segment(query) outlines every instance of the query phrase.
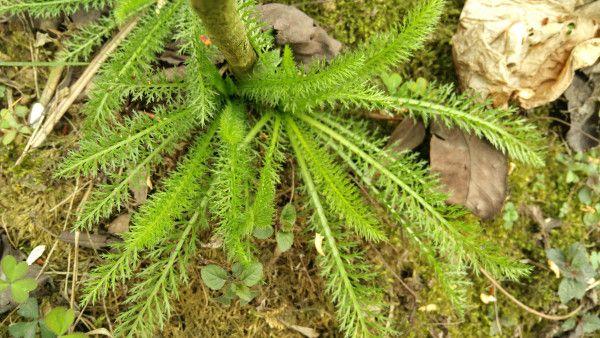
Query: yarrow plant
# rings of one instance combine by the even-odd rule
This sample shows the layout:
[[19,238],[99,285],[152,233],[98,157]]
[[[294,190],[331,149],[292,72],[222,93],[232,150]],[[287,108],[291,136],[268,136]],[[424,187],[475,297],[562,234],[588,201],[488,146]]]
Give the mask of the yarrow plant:
[[[149,336],[164,325],[172,309],[169,301],[177,297],[179,286],[189,280],[185,269],[197,253],[196,235],[209,229],[220,238],[228,260],[240,269],[257,264],[254,233],[271,233],[276,211],[275,195],[285,158],[293,158],[300,173],[304,197],[313,213],[309,226],[324,241],[317,257],[327,293],[335,305],[339,329],[347,337],[383,336],[392,333],[384,322],[385,296],[359,245],[364,242],[385,245],[389,231],[374,211],[374,203],[384,210],[392,222],[402,228],[436,274],[437,282],[460,314],[466,303],[467,272],[483,269],[499,278],[516,279],[527,274],[529,268],[503,254],[481,235],[480,226],[460,207],[447,205],[436,178],[416,154],[390,152],[383,147],[387,139],[358,113],[372,110],[442,123],[479,136],[520,163],[541,167],[540,137],[535,128],[509,109],[492,109],[468,96],[454,94],[453,87],[430,85],[419,96],[389,96],[378,88],[374,79],[409,59],[433,31],[444,8],[444,0],[423,0],[408,13],[401,24],[364,42],[361,46],[330,61],[297,68],[291,48],[276,49],[270,32],[264,32],[252,0],[122,0],[0,0],[0,12],[44,17],[72,13],[77,9],[115,7],[111,14],[73,36],[58,57],[63,62],[86,60],[99,44],[123,23],[137,22],[137,26],[102,68],[83,110],[86,117],[80,148],[71,154],[59,170],[59,177],[93,176],[101,182],[87,203],[74,227],[84,231],[113,215],[130,197],[128,187],[184,144],[190,144],[175,169],[133,216],[131,228],[86,281],[84,304],[96,302],[122,283],[134,281],[125,303],[129,308],[119,316],[118,336]],[[173,38],[179,44],[181,54],[187,56],[185,75],[167,77],[155,58]],[[223,270],[211,268],[224,276],[212,281],[220,287],[229,278]],[[127,101],[130,107],[152,107],[152,112],[124,110]],[[370,192],[370,203],[361,195],[360,186]]]

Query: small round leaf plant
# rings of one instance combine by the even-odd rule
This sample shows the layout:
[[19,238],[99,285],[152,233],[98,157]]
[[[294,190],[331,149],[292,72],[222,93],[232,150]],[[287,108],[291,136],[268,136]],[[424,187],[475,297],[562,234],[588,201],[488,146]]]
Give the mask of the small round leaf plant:
[[[434,272],[438,286],[460,314],[466,304],[467,272],[483,269],[499,278],[516,279],[527,274],[528,267],[504,255],[481,234],[479,225],[463,208],[448,205],[436,179],[416,154],[386,151],[386,138],[363,116],[365,111],[377,110],[386,114],[438,122],[481,137],[513,159],[526,165],[541,166],[540,137],[535,128],[510,109],[493,109],[468,96],[455,94],[451,86],[429,85],[421,94],[389,95],[378,88],[376,78],[409,59],[433,31],[444,8],[444,0],[422,0],[406,15],[402,23],[365,41],[361,46],[330,61],[297,68],[291,48],[278,49],[255,11],[256,2],[248,0],[58,0],[0,0],[0,12],[45,17],[74,13],[75,9],[115,7],[112,13],[71,36],[58,56],[58,62],[86,61],[100,43],[120,27],[136,26],[100,70],[83,110],[85,119],[80,146],[60,167],[59,177],[93,176],[100,182],[80,213],[75,229],[87,230],[115,214],[130,197],[129,187],[168,157],[181,152],[182,143],[187,146],[175,169],[159,183],[157,189],[133,216],[130,229],[87,279],[82,303],[94,303],[125,282],[129,285],[124,311],[118,316],[118,336],[149,336],[164,325],[173,309],[170,301],[178,297],[178,289],[189,280],[187,267],[202,251],[195,245],[199,236],[210,232],[221,240],[224,253],[236,271],[258,271],[256,242],[271,234],[277,210],[276,199],[279,177],[286,166],[293,165],[299,177],[301,196],[312,216],[307,226],[320,241],[317,258],[327,295],[335,305],[338,329],[347,337],[385,336],[393,333],[393,326],[386,325],[387,313],[383,281],[373,270],[360,248],[363,242],[386,246],[389,234],[400,227]],[[225,297],[251,300],[254,294],[241,276],[210,265],[202,275],[212,289],[226,287]],[[155,57],[174,39],[185,57],[185,74],[168,75]],[[292,244],[291,227],[284,228],[277,242],[285,250]],[[385,218],[374,210],[385,210]]]

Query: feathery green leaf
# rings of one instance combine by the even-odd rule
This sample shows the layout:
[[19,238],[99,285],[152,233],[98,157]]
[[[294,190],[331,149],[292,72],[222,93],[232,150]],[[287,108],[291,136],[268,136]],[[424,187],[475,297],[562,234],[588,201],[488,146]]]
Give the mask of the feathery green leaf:
[[337,229],[331,227],[322,204],[313,179],[309,172],[303,150],[297,138],[301,133],[294,121],[288,115],[284,118],[286,130],[296,157],[304,183],[307,189],[311,203],[316,212],[315,227],[319,233],[322,233],[326,241],[325,255],[320,257],[321,274],[327,281],[326,290],[332,295],[341,329],[346,337],[380,336],[387,331],[383,323],[383,316],[375,311],[383,306],[381,290],[373,285],[374,274],[370,273],[371,269],[361,262],[362,258],[359,253],[351,252],[354,245],[344,241],[343,234]]
[[0,15],[5,14],[9,14],[14,15],[26,13],[30,16],[47,18],[48,17],[55,17],[64,14],[70,15],[79,9],[102,9],[107,5],[112,4],[113,0],[0,0]]

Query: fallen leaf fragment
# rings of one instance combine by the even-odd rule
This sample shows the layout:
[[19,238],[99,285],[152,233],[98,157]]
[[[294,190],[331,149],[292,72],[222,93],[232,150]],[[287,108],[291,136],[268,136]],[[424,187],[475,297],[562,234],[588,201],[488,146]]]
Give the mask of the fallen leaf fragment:
[[401,152],[414,149],[422,143],[425,137],[425,127],[422,121],[409,118],[405,118],[398,124],[390,136],[390,138],[386,147],[387,148],[396,152]]
[[420,307],[417,309],[422,312],[434,312],[439,310],[439,308],[437,304],[432,304],[428,304]]
[[26,261],[28,265],[32,265],[36,260],[42,256],[46,248],[46,246],[44,245],[41,245],[37,246],[31,251],[26,260]]
[[598,101],[600,98],[600,64],[596,63],[594,66],[587,67],[576,73],[571,84],[564,94],[567,101],[567,106],[570,116],[570,124],[566,139],[568,144],[573,150],[581,152],[588,150],[598,145],[598,138],[600,135],[600,122],[598,116]]
[[[107,247],[116,241],[112,239],[109,236],[101,234],[91,234],[87,233],[80,233],[78,244],[81,247],[95,249],[99,249]],[[75,245],[75,234],[69,231],[64,231],[59,235],[58,239],[64,242]]]
[[496,215],[502,208],[506,196],[507,186],[508,165],[506,157],[486,141],[480,139],[476,136],[467,134],[457,129],[450,129],[439,123],[432,123],[432,135],[430,149],[430,158],[432,171],[439,174],[441,182],[449,196],[447,203],[464,205],[478,216],[484,219],[488,219]]
[[297,325],[290,325],[289,328],[294,330],[298,332],[304,336],[308,338],[315,338],[319,337],[319,333],[315,330],[311,328]]
[[497,300],[495,296],[486,294],[485,293],[481,293],[480,296],[481,301],[485,304],[490,304],[488,303],[496,302],[496,300]]
[[550,260],[548,260],[548,265],[551,271],[555,274],[556,278],[560,278],[561,275],[560,270],[558,266],[554,261]]
[[108,225],[108,227],[107,231],[111,234],[120,234],[128,231],[131,215],[130,213],[126,213],[118,216]]
[[317,233],[316,232],[314,241],[315,243],[315,247],[318,253],[323,256],[325,255],[323,249],[322,244],[323,246],[323,241],[324,237],[319,233]]

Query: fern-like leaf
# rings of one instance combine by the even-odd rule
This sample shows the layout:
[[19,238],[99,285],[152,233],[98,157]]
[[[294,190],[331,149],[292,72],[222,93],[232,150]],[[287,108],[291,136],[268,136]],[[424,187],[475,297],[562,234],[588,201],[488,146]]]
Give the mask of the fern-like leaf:
[[270,32],[264,30],[264,22],[260,21],[260,16],[256,9],[258,2],[254,0],[237,0],[238,4],[238,12],[246,28],[247,34],[251,44],[255,51],[261,54],[269,50],[273,47],[274,40]]
[[57,174],[59,176],[97,175],[99,171],[106,172],[111,172],[139,159],[146,149],[160,147],[167,152],[179,141],[188,137],[191,130],[199,125],[199,121],[194,119],[193,110],[185,108],[170,113],[160,106],[153,113],[153,117],[140,112],[130,119],[126,119],[124,124],[115,126],[112,130],[91,132],[80,142],[80,149],[76,152],[71,153],[61,166]]
[[178,169],[165,181],[163,190],[153,195],[132,218],[132,225],[130,230],[122,236],[129,249],[140,250],[153,246],[171,230],[177,220],[185,213],[194,209],[194,203],[198,201],[203,191],[200,187],[202,178],[208,170],[206,166],[208,158],[212,155],[211,140],[218,124],[214,123],[204,135],[198,139],[185,160],[180,164]]
[[178,12],[183,0],[180,0],[166,4],[158,13],[154,13],[144,17],[142,21],[126,40],[123,45],[102,68],[93,88],[90,94],[90,98],[83,110],[87,116],[85,122],[86,129],[105,129],[111,124],[106,121],[115,121],[115,113],[121,106],[125,98],[124,94],[116,91],[109,85],[116,80],[138,78],[152,73],[151,65],[156,54],[161,51],[175,23],[174,17]]
[[93,192],[89,200],[84,205],[77,221],[75,227],[79,229],[88,229],[93,225],[110,216],[115,210],[119,210],[124,203],[129,197],[129,185],[139,179],[140,176],[146,175],[150,165],[160,161],[162,152],[174,142],[175,135],[168,137],[164,142],[153,150],[143,156],[143,160],[138,163],[131,169],[122,174],[114,174],[109,177],[113,183],[105,184]]
[[514,109],[490,108],[490,101],[481,103],[466,94],[459,95],[455,94],[453,86],[447,85],[442,87],[430,86],[427,93],[418,98],[389,96],[374,88],[359,87],[355,88],[348,87],[327,97],[323,97],[313,102],[321,106],[339,103],[346,107],[356,106],[371,110],[378,109],[388,110],[393,113],[407,113],[414,118],[419,118],[427,122],[433,120],[438,121],[449,127],[457,127],[464,131],[486,139],[495,147],[514,159],[523,163],[539,167],[544,165],[542,157],[542,138],[534,125],[519,117]]
[[[418,162],[415,156],[396,156],[384,150],[370,145],[368,141],[358,135],[352,136],[353,133],[342,126],[337,126],[335,130],[307,115],[303,114],[299,118],[322,133],[328,138],[343,146],[358,157],[364,164],[372,167],[373,173],[380,173],[378,184],[385,188],[381,199],[395,208],[408,219],[422,228],[423,234],[433,241],[441,255],[451,259],[453,263],[471,267],[477,272],[481,267],[496,275],[514,280],[527,274],[529,268],[499,253],[499,249],[483,239],[477,224],[463,219],[466,213],[463,208],[446,205],[447,196],[438,190],[439,184],[438,180],[429,174],[422,163]],[[360,139],[365,151],[352,140]]]
[[418,230],[414,228],[411,221],[388,201],[382,192],[377,188],[373,182],[373,176],[368,173],[370,168],[360,168],[350,154],[349,154],[337,144],[330,140],[327,144],[328,147],[332,148],[357,175],[362,183],[376,196],[381,196],[378,200],[385,208],[389,213],[393,219],[403,226],[405,232],[413,243],[415,248],[431,267],[437,279],[438,284],[441,288],[443,293],[448,299],[460,316],[462,316],[467,307],[467,288],[471,283],[465,278],[467,277],[464,265],[458,264],[453,264],[444,260],[446,258],[436,256],[436,250],[428,242],[424,242],[420,235]]
[[293,149],[312,205],[316,213],[314,222],[316,230],[324,236],[326,242],[325,255],[319,258],[320,262],[321,274],[327,281],[326,288],[327,292],[331,294],[336,307],[338,320],[345,337],[356,337],[381,336],[388,330],[382,325],[383,317],[375,311],[383,305],[381,290],[374,286],[373,280],[375,276],[370,268],[363,263],[360,253],[352,252],[355,245],[350,242],[345,242],[343,232],[331,226],[326,215],[313,179],[309,171],[302,147],[297,138],[300,134],[298,127],[290,117],[285,117],[285,127]]
[[334,211],[341,219],[359,235],[367,240],[376,242],[387,239],[384,233],[380,228],[376,217],[369,206],[364,203],[356,187],[348,178],[348,174],[334,162],[329,154],[315,144],[310,137],[304,137],[312,134],[306,129],[296,129],[295,125],[291,127],[297,132],[295,137],[301,148],[306,158],[307,164],[317,186],[323,193],[330,209]]
[[264,161],[263,166],[260,172],[260,177],[252,208],[253,222],[254,229],[263,229],[270,228],[273,222],[273,218],[275,214],[275,201],[276,185],[279,181],[278,173],[281,156],[278,149],[281,129],[281,120],[279,116],[276,116],[269,146],[264,157]]
[[102,9],[107,5],[112,4],[113,0],[0,0],[0,15],[5,14],[17,15],[25,13],[34,17],[40,17],[44,18],[51,17],[55,17],[64,14],[68,15],[72,14],[79,9],[89,10],[90,9]]
[[196,252],[196,240],[198,231],[207,224],[205,216],[198,211],[191,218],[184,229],[172,232],[152,251],[148,253],[149,263],[136,277],[137,281],[130,289],[129,295],[125,301],[129,308],[120,314],[117,320],[120,324],[115,332],[116,336],[133,337],[148,337],[152,336],[156,328],[162,328],[171,315],[171,299],[178,299],[181,285],[187,283],[189,279],[187,273],[190,263]]
[[119,23],[122,23],[130,17],[135,14],[148,7],[156,2],[156,0],[119,0],[116,5],[113,12],[116,19]]
[[60,62],[76,62],[87,61],[93,52],[95,47],[99,46],[103,41],[105,39],[109,37],[112,31],[116,28],[117,24],[113,17],[101,17],[98,21],[83,27],[82,29],[76,32],[65,41],[63,45],[63,49],[58,53],[57,60]]
[[249,212],[249,184],[252,177],[252,171],[250,167],[250,153],[248,147],[243,142],[247,129],[247,125],[244,106],[228,103],[220,116],[218,135],[221,141],[218,160],[215,167],[214,178],[214,187],[215,195],[212,205],[212,213],[220,224],[216,231],[223,238],[223,246],[230,260],[246,264],[252,261],[252,248],[248,238],[252,230],[252,225],[248,216]]
[[321,97],[327,97],[338,92],[345,87],[361,86],[373,75],[386,71],[393,66],[407,60],[411,53],[421,47],[425,38],[432,32],[444,5],[444,0],[426,0],[410,12],[399,29],[394,29],[387,33],[376,35],[362,47],[355,52],[344,54],[336,58],[328,65],[319,62],[307,74],[297,73],[291,74],[280,69],[277,73],[264,73],[258,74],[247,80],[241,82],[239,89],[240,93],[252,100],[266,104],[278,106],[287,111],[305,110],[311,108],[305,103],[310,103]]

